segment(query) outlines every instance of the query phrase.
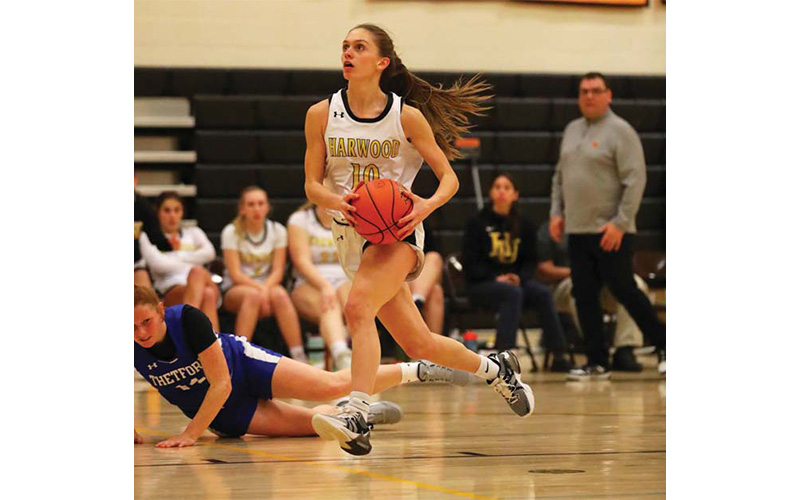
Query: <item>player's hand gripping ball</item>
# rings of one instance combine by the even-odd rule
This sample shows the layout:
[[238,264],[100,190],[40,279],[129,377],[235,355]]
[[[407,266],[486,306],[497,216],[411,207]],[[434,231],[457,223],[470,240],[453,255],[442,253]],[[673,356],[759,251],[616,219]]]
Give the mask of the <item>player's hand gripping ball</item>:
[[350,204],[356,208],[354,216],[358,222],[356,230],[362,237],[374,244],[388,244],[400,241],[397,235],[401,228],[397,222],[413,210],[413,203],[409,197],[400,195],[402,191],[407,191],[404,187],[395,181],[387,179],[376,179],[359,185],[354,192],[360,196]]

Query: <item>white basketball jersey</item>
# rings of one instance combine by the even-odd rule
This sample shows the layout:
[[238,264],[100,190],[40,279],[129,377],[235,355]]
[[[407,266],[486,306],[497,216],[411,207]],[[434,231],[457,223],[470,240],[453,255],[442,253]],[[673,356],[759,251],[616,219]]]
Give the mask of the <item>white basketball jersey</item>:
[[[394,180],[410,191],[414,180],[423,162],[423,158],[412,144],[408,141],[401,124],[402,99],[394,93],[389,93],[385,110],[376,118],[364,119],[354,116],[347,102],[346,89],[342,89],[333,95],[330,101],[328,119],[325,135],[327,154],[323,185],[335,193],[343,195],[351,191],[360,180],[368,181],[378,178],[382,178]],[[344,221],[343,216],[338,212],[330,212],[340,221]]]
[[[297,226],[305,230],[309,238],[309,246],[311,259],[313,264],[325,278],[331,281],[335,279],[343,279],[345,276],[339,261],[334,240],[331,229],[324,227],[317,217],[314,207],[310,207],[304,210],[293,213],[287,221],[287,226]],[[300,277],[299,270],[295,267],[293,271],[295,277]]]

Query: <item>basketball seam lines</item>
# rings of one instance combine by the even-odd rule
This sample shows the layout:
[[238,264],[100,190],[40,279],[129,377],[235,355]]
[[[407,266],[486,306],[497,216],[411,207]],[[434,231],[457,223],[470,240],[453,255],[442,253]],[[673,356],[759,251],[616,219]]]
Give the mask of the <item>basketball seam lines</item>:
[[393,228],[401,229],[397,226],[398,222],[394,220],[395,197],[395,190],[393,185],[392,192],[391,212],[390,210],[392,226],[386,227],[392,235],[397,241],[401,241],[394,232]]
[[382,237],[381,241],[383,241],[383,237],[386,237],[383,234],[384,231],[388,230],[393,237],[398,241],[395,235],[390,232],[389,226],[386,222],[380,210],[374,200],[369,189],[368,184],[365,184],[364,186],[371,202],[382,222],[384,223],[385,229],[382,230]]
[[356,211],[355,216],[364,221],[368,223],[377,229],[377,232],[373,233],[366,233],[369,235],[377,234],[383,232],[383,230],[378,226],[369,220],[359,215]]

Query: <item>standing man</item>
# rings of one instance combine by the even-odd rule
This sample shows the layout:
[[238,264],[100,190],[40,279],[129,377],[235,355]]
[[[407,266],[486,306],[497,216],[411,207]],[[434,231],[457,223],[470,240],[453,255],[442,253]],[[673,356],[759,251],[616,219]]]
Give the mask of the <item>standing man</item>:
[[[568,254],[568,235],[563,235],[561,242],[555,242],[551,237],[548,226],[543,224],[537,232],[537,279],[553,287],[553,297],[556,309],[560,313],[568,313],[580,332],[580,324],[572,291],[573,287]],[[641,347],[643,343],[643,336],[641,331],[623,306],[618,303],[605,285],[600,293],[600,301],[603,312],[616,315],[616,324],[614,335],[615,350],[611,367],[613,371],[642,372],[643,366],[637,360],[633,351],[635,347]],[[638,288],[647,295],[649,289],[645,281],[635,273],[633,276]]]
[[624,120],[610,110],[612,93],[603,74],[592,72],[581,77],[579,88],[579,106],[583,116],[569,123],[564,131],[559,159],[553,179],[549,231],[555,241],[560,242],[565,232],[569,234],[568,249],[575,298],[579,320],[587,344],[588,364],[583,368],[571,371],[567,379],[577,380],[594,379],[605,380],[609,378],[608,350],[603,333],[602,312],[599,296],[604,284],[625,308],[642,331],[656,343],[659,359],[659,373],[666,374],[665,325],[657,319],[656,313],[646,295],[638,289],[633,277],[633,236],[636,231],[635,220],[646,183],[646,170],[642,145],[636,131]]

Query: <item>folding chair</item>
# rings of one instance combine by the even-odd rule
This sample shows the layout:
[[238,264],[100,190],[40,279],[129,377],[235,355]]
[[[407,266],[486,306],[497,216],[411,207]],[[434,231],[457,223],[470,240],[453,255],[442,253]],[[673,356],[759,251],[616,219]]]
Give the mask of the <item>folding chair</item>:
[[[445,293],[448,300],[447,306],[448,310],[446,315],[447,319],[446,332],[451,331],[453,327],[458,328],[459,334],[463,335],[464,330],[462,326],[462,314],[477,311],[488,311],[496,314],[494,310],[484,307],[472,305],[464,293],[465,283],[463,272],[463,267],[460,261],[460,252],[456,252],[449,255],[444,261]],[[525,350],[532,362],[532,372],[538,372],[538,367],[527,332],[520,317],[520,328],[525,344]]]

